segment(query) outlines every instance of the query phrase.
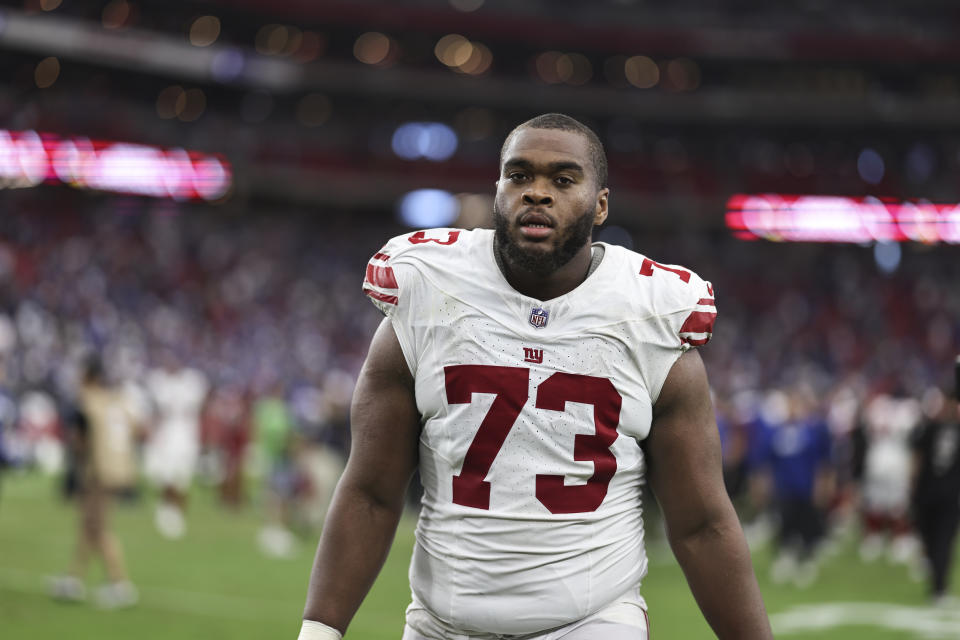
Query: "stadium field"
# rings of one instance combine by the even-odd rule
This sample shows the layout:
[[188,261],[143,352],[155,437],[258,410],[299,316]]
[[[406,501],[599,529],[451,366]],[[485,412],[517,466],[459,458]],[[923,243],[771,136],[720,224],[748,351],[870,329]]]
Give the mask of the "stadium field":
[[[313,541],[304,541],[288,559],[268,558],[259,551],[256,540],[261,518],[255,507],[235,513],[219,508],[208,491],[196,491],[189,513],[190,529],[185,539],[175,542],[165,541],[153,530],[149,500],[116,509],[115,523],[125,546],[129,568],[142,594],[139,606],[123,611],[102,611],[90,604],[60,604],[46,596],[45,577],[64,570],[70,554],[75,524],[73,508],[57,499],[55,480],[32,474],[4,474],[0,484],[0,637],[11,640],[95,639],[255,640],[296,637],[313,551]],[[913,638],[960,639],[960,610],[926,606],[922,584],[912,581],[905,568],[882,561],[864,565],[857,557],[851,540],[822,565],[819,579],[808,589],[772,585],[767,578],[771,554],[765,546],[756,550],[755,562],[778,638],[797,639],[889,640]],[[692,640],[713,637],[695,606],[680,571],[665,547],[654,542],[651,551],[651,570],[643,591],[650,606],[654,638]],[[413,536],[413,518],[405,518],[386,567],[351,627],[348,640],[398,640],[408,597],[406,567]],[[99,566],[92,571],[90,584],[97,584],[102,576]],[[959,590],[960,572],[954,570],[954,594]]]

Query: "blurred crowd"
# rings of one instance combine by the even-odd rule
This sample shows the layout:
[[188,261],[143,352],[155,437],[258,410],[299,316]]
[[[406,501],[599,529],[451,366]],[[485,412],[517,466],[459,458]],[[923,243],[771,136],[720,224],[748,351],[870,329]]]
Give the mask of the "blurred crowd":
[[[272,505],[267,509],[279,518],[300,518],[316,526],[333,483],[330,470],[341,466],[349,441],[347,415],[353,382],[378,314],[358,293],[366,253],[377,250],[379,239],[366,240],[358,228],[338,229],[327,220],[294,213],[281,217],[245,215],[242,220],[178,204],[119,198],[92,201],[78,208],[70,193],[23,197],[5,193],[7,205],[0,219],[0,452],[8,465],[37,466],[52,472],[72,469],[68,418],[78,405],[82,368],[90,355],[101,358],[108,382],[125,387],[140,419],[140,447],[147,474],[174,508],[194,478],[217,485],[226,504],[240,506],[256,498]],[[157,514],[158,528],[175,537],[185,524],[173,510]],[[291,515],[284,505],[295,499],[310,506]],[[183,460],[191,467],[172,474],[168,460]]]
[[[266,552],[282,556],[291,548],[291,531],[317,529],[349,447],[349,404],[353,385],[379,314],[359,293],[365,261],[398,229],[370,227],[322,212],[242,213],[124,197],[92,197],[80,204],[71,192],[52,191],[42,195],[9,193],[0,224],[0,462],[70,475],[73,455],[70,434],[80,399],[82,368],[92,355],[102,360],[105,378],[129,398],[138,459],[159,494],[156,527],[170,538],[184,535],[187,525],[186,497],[193,479],[215,485],[225,506],[241,507],[255,500],[265,509],[267,523],[259,541]],[[712,234],[636,237],[636,249],[661,262],[683,264],[713,281],[720,315],[714,339],[703,352],[714,388],[728,487],[753,534],[775,531],[780,551],[773,578],[805,585],[816,578],[816,564],[832,534],[858,522],[866,561],[885,553],[924,574],[910,508],[914,453],[926,423],[943,419],[960,333],[960,263],[939,247],[906,247],[898,269],[880,271],[866,247],[741,242]],[[170,459],[186,466],[174,474]]]

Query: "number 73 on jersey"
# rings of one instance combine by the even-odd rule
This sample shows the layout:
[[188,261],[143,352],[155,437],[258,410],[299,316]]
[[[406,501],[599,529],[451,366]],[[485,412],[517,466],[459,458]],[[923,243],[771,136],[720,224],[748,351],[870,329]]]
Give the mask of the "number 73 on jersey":
[[[593,406],[594,434],[576,434],[572,454],[573,460],[594,462],[594,473],[584,485],[566,485],[564,475],[536,474],[535,496],[551,513],[558,514],[592,512],[598,508],[607,494],[608,486],[617,469],[617,459],[609,449],[617,438],[622,398],[609,379],[561,372],[556,372],[539,384],[534,393],[534,407],[550,411],[565,412],[567,401]],[[479,427],[466,453],[460,474],[453,476],[453,503],[483,510],[489,509],[491,485],[485,478],[523,408],[528,403],[529,368],[480,365],[453,365],[444,368],[447,403],[452,404],[466,404],[472,402],[473,394],[493,394],[495,398]]]

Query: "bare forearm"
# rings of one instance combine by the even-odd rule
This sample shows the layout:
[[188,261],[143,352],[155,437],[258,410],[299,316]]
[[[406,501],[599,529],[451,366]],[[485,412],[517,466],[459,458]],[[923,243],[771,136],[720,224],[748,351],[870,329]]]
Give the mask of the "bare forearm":
[[765,640],[773,637],[763,602],[753,570],[748,547],[736,517],[730,516],[705,525],[692,534],[671,540],[671,546],[683,570],[695,598],[702,612],[719,639]]
[[402,505],[388,505],[374,500],[367,493],[343,483],[338,488],[325,523],[312,570],[303,619],[319,621],[344,632],[376,578],[388,554],[402,511]]

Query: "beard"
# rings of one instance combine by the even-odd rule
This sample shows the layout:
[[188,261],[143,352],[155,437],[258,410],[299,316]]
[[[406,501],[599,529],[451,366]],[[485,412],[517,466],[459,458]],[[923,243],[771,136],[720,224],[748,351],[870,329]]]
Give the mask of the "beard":
[[505,264],[511,268],[525,271],[541,276],[547,276],[568,263],[591,238],[595,213],[592,206],[579,217],[558,237],[552,243],[552,250],[533,250],[522,247],[515,243],[509,231],[510,223],[499,207],[499,203],[495,201],[494,210],[495,234],[494,238],[495,250]]

